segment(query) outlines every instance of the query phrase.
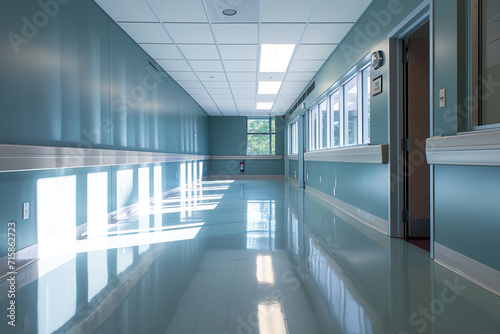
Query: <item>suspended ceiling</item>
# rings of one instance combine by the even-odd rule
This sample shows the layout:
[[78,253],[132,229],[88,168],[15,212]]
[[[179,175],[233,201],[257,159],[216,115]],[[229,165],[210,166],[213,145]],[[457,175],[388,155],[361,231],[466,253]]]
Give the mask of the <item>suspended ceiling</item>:
[[[283,115],[287,111],[372,0],[119,0],[94,0],[97,4],[175,80],[186,90],[210,116],[246,116]],[[262,44],[297,44],[286,72],[274,73],[259,72],[260,50]],[[257,94],[258,81],[282,81],[278,94]],[[271,102],[274,106],[269,110],[255,109],[258,102]],[[236,9],[237,14],[233,16],[222,15],[223,9]]]

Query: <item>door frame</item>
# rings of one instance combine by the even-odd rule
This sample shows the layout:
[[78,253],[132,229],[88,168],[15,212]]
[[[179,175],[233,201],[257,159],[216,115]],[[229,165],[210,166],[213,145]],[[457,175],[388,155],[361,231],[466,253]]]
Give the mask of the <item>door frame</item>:
[[[433,24],[433,0],[427,0],[419,5],[388,34],[389,42],[389,101],[390,111],[389,120],[390,128],[389,139],[390,161],[389,180],[390,216],[389,236],[403,238],[405,225],[403,219],[405,183],[404,156],[401,147],[404,136],[404,88],[402,55],[404,38],[425,22],[429,20],[429,54],[430,60],[429,65],[429,112],[430,122],[429,137],[433,137],[433,102],[434,98],[433,89],[433,37],[434,33]],[[431,250],[430,255],[433,259],[434,227],[434,191],[433,186],[434,170],[431,164],[430,169],[430,238]]]

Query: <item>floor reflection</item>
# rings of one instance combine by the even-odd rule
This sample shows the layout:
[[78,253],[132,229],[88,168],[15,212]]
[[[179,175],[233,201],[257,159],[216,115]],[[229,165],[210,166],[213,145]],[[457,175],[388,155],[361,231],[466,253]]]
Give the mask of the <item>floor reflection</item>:
[[[41,333],[271,333],[495,333],[500,326],[500,298],[431,261],[427,253],[403,241],[387,237],[292,185],[282,181],[208,181],[186,184],[183,192],[164,198],[156,193],[153,203],[142,207],[103,230],[95,227],[86,239],[74,240],[75,246],[61,251],[66,258],[58,264],[50,257],[19,272],[16,296],[18,324],[14,331],[4,322],[0,323],[0,332]],[[0,307],[6,310],[8,285],[0,280]]]

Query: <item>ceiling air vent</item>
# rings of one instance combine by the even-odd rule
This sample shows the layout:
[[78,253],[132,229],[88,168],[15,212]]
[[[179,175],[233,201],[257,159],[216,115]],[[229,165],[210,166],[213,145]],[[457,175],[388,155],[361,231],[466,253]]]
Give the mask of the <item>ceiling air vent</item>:
[[302,104],[302,103],[310,94],[314,89],[315,87],[315,81],[313,81],[311,85],[308,87],[304,93],[289,110],[287,114],[289,115]]

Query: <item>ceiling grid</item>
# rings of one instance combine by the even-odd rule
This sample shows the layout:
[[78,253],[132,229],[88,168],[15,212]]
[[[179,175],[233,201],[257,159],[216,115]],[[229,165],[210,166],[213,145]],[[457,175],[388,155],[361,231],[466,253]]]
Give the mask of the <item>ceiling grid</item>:
[[[252,116],[283,115],[295,101],[372,0],[182,0],[94,0],[97,4],[177,82],[210,116]],[[260,72],[262,45],[286,45],[294,45],[290,60],[283,72]],[[265,86],[279,88],[271,93],[259,94],[259,82],[273,81]],[[259,110],[256,103],[267,103],[272,108]],[[225,9],[236,10],[236,15],[229,16],[222,14]]]

